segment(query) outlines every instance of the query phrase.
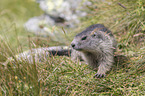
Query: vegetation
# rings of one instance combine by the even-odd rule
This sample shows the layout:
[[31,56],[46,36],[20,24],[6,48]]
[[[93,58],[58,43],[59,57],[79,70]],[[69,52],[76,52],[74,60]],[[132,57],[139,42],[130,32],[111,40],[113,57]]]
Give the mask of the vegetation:
[[[123,55],[128,58],[124,63],[122,58],[118,58],[111,71],[108,73],[106,78],[95,79],[93,77],[96,71],[91,68],[83,62],[79,62],[75,63],[71,61],[70,57],[60,56],[62,57],[56,56],[47,58],[44,62],[39,63],[29,64],[26,60],[20,63],[16,62],[14,65],[11,61],[6,67],[1,64],[9,57],[28,49],[32,47],[51,46],[60,44],[60,42],[53,42],[49,39],[37,37],[23,29],[23,25],[28,19],[34,16],[37,16],[43,13],[35,3],[31,0],[0,0],[0,36],[1,40],[0,45],[0,91],[0,95],[4,95],[8,96],[15,95],[39,95],[43,96],[48,95],[87,95],[85,96],[94,95],[112,95],[116,96],[121,95],[145,95],[145,42],[145,1],[143,0],[90,0],[93,5],[88,7],[88,16],[82,19],[82,23],[77,26],[79,26],[75,31],[74,29],[75,34],[79,32],[89,25],[97,23],[101,23],[108,27],[114,34],[118,42],[118,46],[117,50],[116,55]],[[73,35],[71,36],[66,33],[67,37],[73,38]]]

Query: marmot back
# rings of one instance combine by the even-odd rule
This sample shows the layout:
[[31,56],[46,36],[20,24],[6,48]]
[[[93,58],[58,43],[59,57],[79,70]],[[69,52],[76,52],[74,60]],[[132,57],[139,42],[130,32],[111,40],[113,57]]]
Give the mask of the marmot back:
[[106,75],[106,72],[110,70],[112,63],[113,65],[114,59],[113,61],[114,55],[114,50],[116,46],[116,41],[113,35],[110,30],[107,29],[104,25],[100,24],[94,24],[96,25],[91,25],[91,26],[87,28],[83,31],[75,36],[71,44],[73,50],[71,55],[73,60],[78,58],[78,57],[83,59],[83,60],[94,68],[98,67],[98,71],[95,77],[102,77]]

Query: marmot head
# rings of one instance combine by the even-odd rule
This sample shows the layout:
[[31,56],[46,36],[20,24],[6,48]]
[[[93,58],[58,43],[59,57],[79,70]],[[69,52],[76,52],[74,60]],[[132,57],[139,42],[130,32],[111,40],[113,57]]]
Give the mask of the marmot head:
[[94,31],[95,32],[91,31],[83,32],[85,31],[82,32],[75,36],[71,44],[71,47],[76,50],[81,51],[92,52],[93,50],[98,48],[101,43],[103,43],[103,42],[105,38],[102,33],[103,32],[99,31],[96,32]]
[[105,43],[104,43],[108,38],[110,36],[112,37],[113,36],[110,30],[107,29],[104,25],[100,24],[94,24],[96,25],[92,25],[87,28],[83,31],[75,36],[71,44],[71,47],[76,50],[81,51],[92,52],[96,49],[101,47],[100,46],[103,44],[107,44]]

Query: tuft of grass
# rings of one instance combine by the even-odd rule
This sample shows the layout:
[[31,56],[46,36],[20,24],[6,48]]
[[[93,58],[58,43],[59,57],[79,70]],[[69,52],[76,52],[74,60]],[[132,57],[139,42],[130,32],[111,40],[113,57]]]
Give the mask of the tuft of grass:
[[2,84],[1,89],[2,89],[1,94],[10,95],[62,95],[112,95],[133,95],[131,94],[140,95],[144,95],[144,83],[145,85],[144,79],[145,81],[144,75],[138,74],[140,73],[135,73],[130,69],[126,68],[122,68],[115,66],[113,67],[112,71],[108,74],[106,78],[96,79],[93,78],[93,76],[96,72],[94,71],[84,63],[77,62],[77,63],[72,62],[69,57],[64,57],[66,56],[60,57],[56,56],[54,57],[48,58],[43,63],[31,64],[27,63],[29,62],[23,62],[19,63],[15,62],[15,66],[14,67],[13,63],[9,63],[5,70],[1,65],[1,74],[1,82],[2,80],[1,86]]
[[[145,37],[144,32],[145,24],[144,20],[145,12],[145,4],[144,0],[117,0],[105,0],[103,3],[102,0],[90,0],[93,5],[88,7],[88,16],[82,19],[82,23],[77,26],[81,26],[73,31],[72,36],[68,35],[68,38],[73,38],[73,34],[74,35],[84,29],[86,26],[97,23],[101,23],[108,27],[114,34],[118,42],[118,46],[117,50],[116,55],[122,55],[128,58],[124,63],[122,58],[117,57],[116,61],[110,72],[108,73],[106,78],[95,79],[93,77],[96,71],[91,68],[83,62],[73,62],[69,57],[61,56],[55,56],[49,57],[42,62],[35,63],[31,64],[26,61],[18,62],[9,62],[7,66],[3,66],[2,63],[10,56],[14,57],[16,53],[18,53],[28,49],[43,46],[49,46],[61,44],[57,42],[53,42],[44,38],[37,37],[23,29],[23,24],[30,18],[37,15],[40,15],[42,12],[36,4],[31,0],[24,0],[26,1],[18,0],[0,0],[0,18],[1,19],[0,26],[0,87],[0,95],[7,95],[5,96],[14,95],[84,95],[88,96],[93,95],[140,95],[145,95],[145,57],[145,48],[144,43]],[[69,30],[72,31],[72,29]]]

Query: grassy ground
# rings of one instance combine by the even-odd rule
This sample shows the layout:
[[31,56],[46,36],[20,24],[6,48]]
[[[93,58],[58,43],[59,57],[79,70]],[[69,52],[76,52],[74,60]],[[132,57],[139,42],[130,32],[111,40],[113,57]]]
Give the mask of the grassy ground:
[[[131,0],[133,1],[119,0],[118,2],[115,0],[107,0],[103,3],[98,0],[92,0],[93,5],[88,8],[89,15],[85,18],[83,18],[79,28],[75,31],[80,32],[84,28],[89,25],[97,23],[105,24],[110,30],[112,30],[118,42],[117,52],[114,54],[127,56],[128,60],[124,62],[122,58],[118,58],[111,71],[108,73],[106,78],[96,79],[92,77],[97,72],[84,63],[78,62],[76,63],[72,62],[70,58],[65,56],[61,57],[55,56],[56,57],[47,58],[46,62],[30,64],[27,62],[16,63],[14,66],[10,61],[9,66],[5,67],[0,64],[0,95],[4,95],[8,96],[15,95],[33,95],[39,96],[52,95],[87,95],[85,96],[94,95],[112,95],[116,96],[121,95],[145,95],[145,42],[145,18],[145,2],[142,0]],[[21,49],[25,50],[29,49],[29,44],[36,44],[36,47],[54,45],[58,45],[57,41],[51,45],[51,42],[45,38],[40,40],[44,42],[38,42],[38,38],[24,30],[23,25],[28,19],[34,16],[37,16],[43,13],[35,3],[31,0],[0,0],[0,35],[1,39],[0,46],[0,62],[4,62],[8,56],[12,56],[17,53],[21,51]],[[28,40],[29,35],[32,39]]]

